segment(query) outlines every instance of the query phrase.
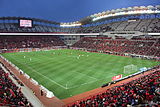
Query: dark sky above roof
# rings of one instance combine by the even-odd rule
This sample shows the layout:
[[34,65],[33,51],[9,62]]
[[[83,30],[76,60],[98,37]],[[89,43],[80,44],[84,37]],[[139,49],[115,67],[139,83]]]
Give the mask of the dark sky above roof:
[[154,5],[158,5],[160,4],[160,0],[0,0],[0,17],[15,16],[27,17],[38,18],[52,21],[61,22],[68,22],[77,21],[84,17],[89,16],[92,14],[104,11],[113,9],[130,7],[135,6],[143,6]]

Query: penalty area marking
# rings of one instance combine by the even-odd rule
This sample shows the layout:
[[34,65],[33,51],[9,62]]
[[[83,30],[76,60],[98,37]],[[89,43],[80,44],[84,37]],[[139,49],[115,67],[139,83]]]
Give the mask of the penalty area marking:
[[[89,82],[84,83],[79,85],[75,85],[71,87],[67,87],[67,89],[70,89],[80,87],[80,86],[89,84],[99,81],[104,80],[108,78],[112,78],[110,76],[109,77],[101,79],[99,79]],[[108,73],[111,74],[116,74],[114,73]]]
[[97,78],[84,74],[80,72],[74,71],[72,71],[80,74],[81,74],[93,79],[98,80]]
[[79,87],[83,85],[90,84],[95,82],[99,80],[97,78],[97,80],[89,82],[84,83],[79,85],[75,85],[71,87],[67,87],[67,89],[70,89]]

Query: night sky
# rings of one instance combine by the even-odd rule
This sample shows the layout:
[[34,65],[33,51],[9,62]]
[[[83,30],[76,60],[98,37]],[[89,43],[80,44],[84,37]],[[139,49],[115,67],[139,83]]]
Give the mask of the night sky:
[[15,16],[25,17],[38,18],[52,21],[63,22],[68,22],[77,21],[84,17],[89,16],[92,14],[108,10],[120,8],[124,8],[132,6],[141,6],[156,5],[160,5],[160,0],[0,0],[0,17]]

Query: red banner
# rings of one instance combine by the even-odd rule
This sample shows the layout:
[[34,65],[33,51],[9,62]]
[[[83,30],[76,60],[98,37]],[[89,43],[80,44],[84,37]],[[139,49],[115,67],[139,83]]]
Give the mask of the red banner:
[[122,78],[122,74],[120,75],[119,75],[112,77],[112,81],[114,81]]

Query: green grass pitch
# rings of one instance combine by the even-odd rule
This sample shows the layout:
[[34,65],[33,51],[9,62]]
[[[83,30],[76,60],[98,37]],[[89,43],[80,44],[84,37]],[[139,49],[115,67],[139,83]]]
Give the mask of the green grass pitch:
[[103,84],[110,81],[112,77],[123,73],[123,77],[128,75],[130,74],[124,74],[123,72],[124,66],[132,64],[137,65],[138,68],[145,67],[151,67],[156,65],[160,63],[158,62],[157,62],[149,60],[143,60],[136,58],[132,58],[119,56],[96,53],[87,52],[76,50],[62,49],[64,50],[37,51],[39,52],[27,52],[9,53],[1,54],[5,57],[26,73],[32,78],[36,80],[40,84],[42,85],[54,93],[54,95],[61,99],[62,99],[78,94],[94,89],[99,87]]

